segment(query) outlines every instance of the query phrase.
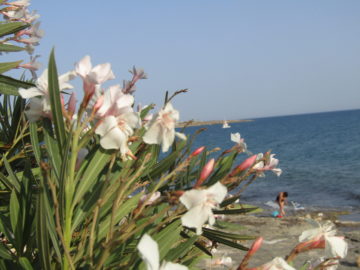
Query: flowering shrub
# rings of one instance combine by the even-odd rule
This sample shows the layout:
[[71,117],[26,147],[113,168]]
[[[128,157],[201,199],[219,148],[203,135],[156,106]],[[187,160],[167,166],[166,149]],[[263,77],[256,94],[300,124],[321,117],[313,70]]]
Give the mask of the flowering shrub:
[[[231,136],[236,145],[213,158],[208,159],[213,150],[202,147],[192,151],[192,142],[197,135],[186,135],[175,130],[180,115],[170,101],[185,90],[176,91],[170,98],[166,93],[165,103],[152,118],[149,112],[155,107],[151,105],[135,111],[135,100],[133,95],[138,80],[148,78],[143,70],[134,67],[131,71],[132,79],[103,90],[102,83],[115,78],[109,63],[93,66],[89,55],[82,58],[71,71],[59,76],[57,72],[54,51],[51,51],[48,67],[35,82],[27,82],[0,75],[0,92],[3,96],[0,145],[1,155],[0,183],[2,208],[0,215],[0,229],[2,233],[0,247],[0,269],[24,268],[29,269],[182,269],[194,268],[203,256],[211,256],[211,248],[205,243],[222,243],[243,251],[249,250],[239,240],[252,240],[256,237],[227,232],[228,222],[222,222],[220,226],[216,220],[215,215],[245,214],[257,208],[233,204],[247,185],[270,169],[279,175],[278,160],[269,152],[248,157],[240,164],[235,164],[239,154],[247,153],[247,146],[238,133]],[[28,1],[24,1],[3,2],[1,12],[7,21],[0,25],[0,35],[8,37],[1,42],[0,50],[15,51],[21,48],[7,43],[14,42],[26,44],[22,49],[31,53],[43,34],[38,23],[34,23],[38,16],[28,11]],[[70,81],[78,77],[82,80],[84,97],[78,104]],[[22,65],[18,62],[0,64],[2,73]],[[37,65],[33,63],[27,67],[34,73]]]

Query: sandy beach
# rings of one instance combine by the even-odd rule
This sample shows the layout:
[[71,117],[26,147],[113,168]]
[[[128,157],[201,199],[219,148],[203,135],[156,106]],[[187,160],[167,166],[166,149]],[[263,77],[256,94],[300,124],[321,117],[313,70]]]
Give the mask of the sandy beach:
[[[360,222],[350,221],[339,221],[338,215],[342,213],[334,212],[308,212],[302,211],[295,214],[291,214],[283,218],[272,218],[267,211],[256,215],[232,216],[225,219],[237,223],[244,225],[244,229],[235,233],[245,234],[264,237],[264,241],[261,247],[258,251],[252,258],[248,267],[255,267],[267,262],[278,256],[284,257],[289,254],[292,249],[298,242],[299,235],[305,230],[312,227],[306,220],[308,218],[319,220],[332,220],[336,225],[339,236],[344,236],[349,245],[348,254],[346,258],[341,260],[338,269],[351,270],[360,269],[357,265],[356,261],[360,255]],[[220,244],[212,260],[209,259],[202,263],[201,269],[236,269],[244,256],[245,252],[230,248]],[[312,250],[312,251],[299,255],[295,261],[295,268],[299,269],[301,265],[311,258],[318,258],[322,256],[324,250]],[[232,257],[232,267],[220,266],[214,266],[214,262],[223,255]],[[241,243],[249,247],[253,241],[245,241]]]

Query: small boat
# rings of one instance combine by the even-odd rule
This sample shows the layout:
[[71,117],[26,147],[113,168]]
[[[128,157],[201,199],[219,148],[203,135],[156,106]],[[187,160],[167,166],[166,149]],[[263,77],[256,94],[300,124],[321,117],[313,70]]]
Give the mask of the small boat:
[[222,128],[230,128],[231,126],[226,122],[228,121],[224,120]]

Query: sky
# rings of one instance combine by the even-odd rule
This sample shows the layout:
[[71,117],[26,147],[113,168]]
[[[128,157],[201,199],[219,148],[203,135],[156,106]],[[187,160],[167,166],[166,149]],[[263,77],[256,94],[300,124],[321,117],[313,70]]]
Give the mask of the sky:
[[[287,1],[275,0],[237,0],[141,0],[133,1],[111,0],[104,1],[68,0],[57,1],[33,0],[29,9],[36,10],[41,16],[41,28],[45,30],[45,35],[34,53],[41,55],[40,62],[46,67],[50,51],[54,47],[59,74],[74,69],[74,64],[86,55],[90,55],[93,65],[110,62],[116,79],[111,81],[110,85],[121,83],[123,79],[131,79],[131,74],[127,71],[133,66],[145,68],[149,79],[138,82],[135,94],[136,103],[146,104],[155,103],[158,109],[162,106],[166,89],[171,93],[180,89],[188,88],[189,92],[176,97],[172,104],[180,113],[180,120],[206,120],[247,119],[270,116],[353,109],[360,109],[360,0],[317,0]],[[81,94],[80,83],[77,91]]]

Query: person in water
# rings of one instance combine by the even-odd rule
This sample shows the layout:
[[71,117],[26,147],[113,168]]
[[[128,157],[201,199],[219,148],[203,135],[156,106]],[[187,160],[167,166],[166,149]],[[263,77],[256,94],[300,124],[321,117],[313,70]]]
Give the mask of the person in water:
[[279,192],[278,196],[276,197],[276,201],[278,204],[280,209],[280,213],[278,214],[282,217],[283,216],[285,216],[285,212],[284,209],[287,197],[288,197],[288,193],[286,192]]

